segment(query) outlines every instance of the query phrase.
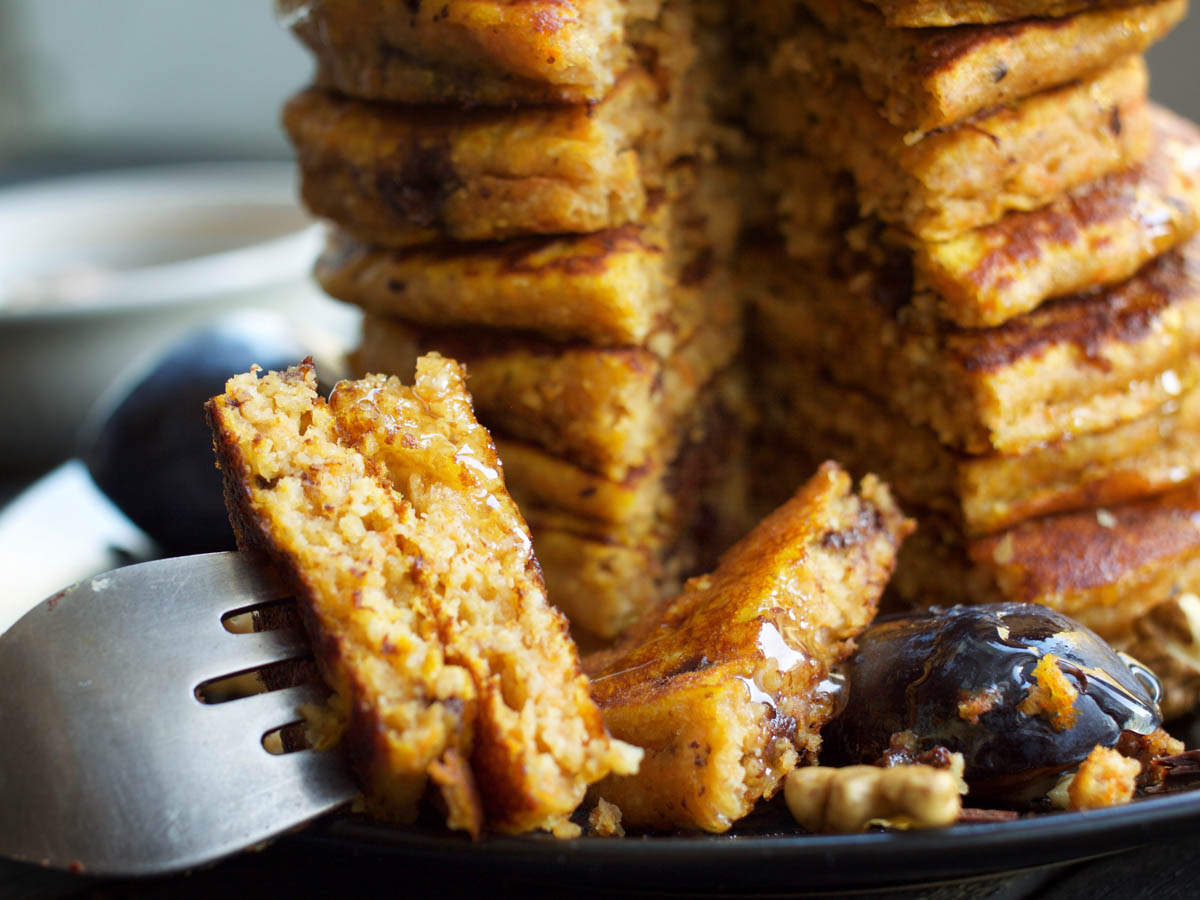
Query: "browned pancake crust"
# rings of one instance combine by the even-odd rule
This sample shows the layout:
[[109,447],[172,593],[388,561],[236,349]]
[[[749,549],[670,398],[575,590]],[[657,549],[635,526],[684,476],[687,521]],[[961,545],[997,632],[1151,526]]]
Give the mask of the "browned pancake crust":
[[765,445],[767,462],[753,468],[764,484],[756,493],[770,496],[770,484],[784,481],[774,492],[776,497],[794,474],[835,453],[853,473],[877,472],[886,479],[904,505],[937,511],[969,537],[994,532],[1038,516],[1123,502],[1167,491],[1184,481],[1200,476],[1200,393],[1194,390],[1162,409],[1111,430],[1033,446],[1020,454],[961,455],[943,446],[929,429],[914,426],[884,404],[862,392],[839,386],[808,368],[784,366],[777,361],[758,373],[759,396],[764,398],[764,431],[755,443]]
[[846,240],[861,246],[868,242],[910,248],[919,293],[915,300],[949,321],[967,328],[998,325],[1052,297],[1124,280],[1147,262],[1190,238],[1200,223],[1200,129],[1157,106],[1149,104],[1155,147],[1143,164],[1093,180],[1035,210],[1010,212],[998,221],[943,241],[921,240],[899,228],[881,228],[875,219],[858,217],[853,181],[848,175],[832,176],[822,163],[801,153],[777,153],[770,155],[765,179],[777,196],[778,223],[789,257],[818,263],[839,253]]
[[928,242],[946,240],[1001,218],[1006,211],[1037,209],[1065,192],[1142,161],[1152,149],[1153,135],[1146,99],[1147,72],[1139,56],[1125,58],[1083,80],[1027,97],[1012,105],[981,113],[967,122],[934,132],[917,141],[908,140],[902,129],[885,121],[853,80],[843,77],[827,85],[815,80],[803,65],[783,65],[795,53],[806,55],[800,39],[782,46],[775,65],[786,74],[767,80],[754,94],[753,126],[781,146],[799,145],[824,163],[829,172],[848,171],[854,178],[860,210]]
[[626,735],[646,750],[639,777],[607,779],[594,793],[620,806],[625,825],[666,829],[684,828],[723,832],[761,798],[772,796],[796,761],[815,754],[818,728],[833,714],[834,698],[819,687],[831,668],[851,651],[853,639],[870,620],[894,562],[896,549],[911,528],[881,483],[866,478],[857,497],[847,474],[827,463],[803,489],[729,551],[713,574],[691,579],[682,594],[644,617],[616,649],[587,658],[593,692],[613,732]]
[[1093,9],[1136,5],[1144,0],[868,0],[882,12],[888,25],[894,27],[944,27],[965,24],[991,24],[1029,17],[1057,17]]
[[658,86],[647,74],[632,70],[600,104],[496,111],[390,106],[346,99],[321,90],[307,90],[293,97],[284,108],[283,124],[297,150],[303,199],[313,213],[333,221],[362,241],[389,246],[408,246],[445,238],[462,241],[493,240],[521,235],[595,231],[636,221],[646,209],[646,190],[662,188],[661,159],[639,153],[639,147],[650,141],[659,154],[667,151],[654,118],[658,104]]
[[1030,213],[1012,213],[997,223],[942,243],[914,242],[913,251],[918,285],[937,291],[939,314],[961,326],[972,327],[995,325],[1038,306],[1044,299],[1127,279],[1144,264],[1190,237],[1200,226],[1200,129],[1159,107],[1152,107],[1156,148],[1144,164],[1127,171],[1105,177]]
[[647,468],[673,457],[686,432],[686,420],[698,406],[698,393],[716,374],[730,364],[740,344],[740,325],[731,297],[724,296],[724,303],[714,304],[696,332],[683,339],[681,346],[665,358],[648,349],[633,347],[602,348],[578,344],[557,344],[526,335],[496,330],[424,328],[369,314],[364,321],[362,343],[354,357],[358,371],[408,371],[416,357],[434,348],[467,364],[474,405],[480,418],[493,432],[527,441],[607,479],[623,480],[635,470]]
[[1195,590],[1200,583],[1200,483],[1192,482],[1159,497],[1122,505],[1055,516],[1022,524],[1002,534],[972,541],[967,548],[972,563],[987,572],[1007,599],[1038,602],[1055,607],[1087,624],[1102,635],[1119,635],[1137,618],[1178,592]]
[[910,30],[888,28],[880,12],[862,0],[802,0],[828,32],[823,38],[809,41],[806,49],[812,70],[825,73],[840,68],[852,71],[888,120],[906,131],[926,132],[967,118],[977,113],[1086,76],[1125,55],[1139,53],[1168,32],[1186,14],[1187,0],[1161,0],[1125,7],[1087,11],[1063,18],[1037,18],[996,25]]
[[[317,57],[319,82],[348,95],[406,103],[511,104],[581,102],[599,99],[612,84],[613,73],[626,67],[632,54],[624,38],[628,5],[610,0],[442,0],[430,2],[403,0],[276,0],[277,15]],[[654,17],[657,3],[637,7]]]
[[970,453],[1018,452],[1037,443],[1102,431],[1145,415],[1189,389],[1196,381],[1200,343],[1200,242],[1194,240],[1146,265],[1132,278],[1114,287],[1052,301],[992,329],[957,329],[926,320],[908,301],[904,269],[852,255],[829,272],[744,254],[744,284],[764,324],[763,337],[777,351],[825,367],[840,382],[863,389],[901,411],[911,422],[932,427],[942,442]]

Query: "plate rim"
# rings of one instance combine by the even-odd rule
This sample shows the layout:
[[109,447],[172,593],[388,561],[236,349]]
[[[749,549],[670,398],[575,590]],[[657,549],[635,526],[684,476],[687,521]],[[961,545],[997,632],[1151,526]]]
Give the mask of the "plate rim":
[[[475,841],[439,828],[390,826],[359,816],[335,815],[288,839],[304,844],[363,855],[419,858],[426,864],[448,863],[568,884],[586,875],[588,886],[597,889],[637,888],[669,893],[759,894],[765,891],[798,895],[841,890],[910,887],[1009,874],[1080,862],[1138,848],[1168,834],[1181,838],[1200,830],[1200,791],[1178,791],[1104,809],[1035,815],[1008,822],[958,824],[948,828],[839,835],[785,834],[683,834],[634,836],[621,839],[585,836],[561,841],[549,835],[487,836]],[[803,884],[794,880],[802,870]]]

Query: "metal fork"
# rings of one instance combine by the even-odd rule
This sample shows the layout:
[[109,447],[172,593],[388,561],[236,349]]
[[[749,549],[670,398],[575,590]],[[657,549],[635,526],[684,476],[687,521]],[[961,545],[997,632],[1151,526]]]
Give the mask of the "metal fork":
[[222,622],[232,614],[287,597],[262,559],[232,551],[157,561],[120,568],[79,583],[42,602],[0,637],[0,855],[49,866],[103,875],[150,875],[182,870],[212,861],[272,838],[348,801],[357,791],[337,754],[305,750],[275,755],[264,747],[263,736],[298,719],[297,705],[321,699],[316,685],[301,685],[218,703],[203,702],[198,687],[217,679],[309,654],[308,643],[300,629],[232,634]]

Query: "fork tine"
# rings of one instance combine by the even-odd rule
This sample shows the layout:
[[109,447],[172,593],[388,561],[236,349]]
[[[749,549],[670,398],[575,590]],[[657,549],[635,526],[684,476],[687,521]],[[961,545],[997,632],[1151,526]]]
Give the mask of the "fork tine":
[[[292,596],[262,554],[228,551],[165,560],[142,564],[127,574],[134,584],[144,590],[151,588],[161,593],[163,606],[169,608],[172,618],[183,628],[203,628],[219,622],[223,616],[236,611],[260,606]],[[103,577],[118,581],[126,576],[126,570],[117,570]]]
[[213,728],[221,728],[223,733],[232,735],[243,734],[258,742],[266,732],[301,719],[297,709],[301,704],[321,703],[328,693],[324,686],[309,683],[203,707],[214,722]]
[[191,678],[197,682],[214,679],[259,668],[287,660],[309,655],[310,647],[306,634],[301,629],[284,629],[273,631],[232,634],[223,630],[205,642],[193,641],[194,659]]

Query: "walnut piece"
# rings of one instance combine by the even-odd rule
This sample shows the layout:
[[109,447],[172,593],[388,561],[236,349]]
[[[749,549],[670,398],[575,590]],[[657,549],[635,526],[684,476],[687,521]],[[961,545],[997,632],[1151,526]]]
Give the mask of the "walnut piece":
[[1098,809],[1128,803],[1133,797],[1141,767],[1137,760],[1127,758],[1114,749],[1097,744],[1081,765],[1068,787],[1069,809],[1074,810]]
[[624,837],[625,833],[621,823],[622,815],[620,807],[599,797],[597,804],[590,812],[588,818],[589,832],[595,836],[602,837]]
[[797,822],[808,830],[847,833],[862,831],[870,824],[880,824],[895,828],[924,828],[951,825],[961,812],[960,781],[951,770],[924,765],[905,765],[888,768],[858,765],[839,768],[817,766],[795,769],[786,777],[785,796],[788,807]]

